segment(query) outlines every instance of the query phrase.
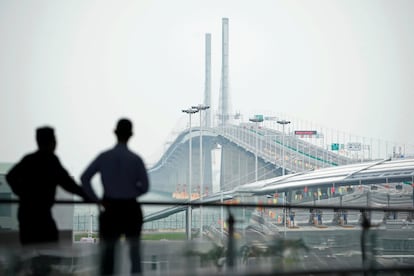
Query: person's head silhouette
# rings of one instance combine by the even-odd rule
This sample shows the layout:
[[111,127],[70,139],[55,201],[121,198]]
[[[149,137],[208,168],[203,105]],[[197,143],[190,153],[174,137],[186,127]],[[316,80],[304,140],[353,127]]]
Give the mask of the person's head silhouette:
[[36,139],[39,151],[51,152],[53,153],[56,147],[56,141],[54,133],[54,129],[50,127],[41,127],[36,129]]
[[119,143],[127,143],[129,139],[132,135],[133,134],[132,129],[132,122],[129,120],[125,118],[123,118],[119,120],[116,127],[115,132],[116,135]]

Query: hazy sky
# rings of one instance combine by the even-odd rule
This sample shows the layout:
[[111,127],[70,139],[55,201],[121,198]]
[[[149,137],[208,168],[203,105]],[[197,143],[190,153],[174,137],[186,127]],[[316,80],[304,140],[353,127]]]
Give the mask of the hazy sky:
[[135,125],[135,134],[130,146],[142,155],[147,164],[154,162],[164,143],[181,122],[181,127],[188,119],[180,110],[202,102],[204,87],[204,33],[212,33],[212,86],[213,112],[216,108],[219,95],[221,53],[221,18],[229,17],[230,35],[230,90],[233,110],[240,110],[246,118],[255,113],[269,114],[281,112],[325,126],[368,137],[411,143],[414,136],[413,112],[414,94],[414,1],[389,0],[299,1],[235,1],[214,0],[116,1],[0,0],[0,124],[1,130],[0,161],[16,162],[24,154],[35,149],[34,129],[41,125],[55,126],[58,140],[58,153],[63,163],[76,177],[97,153],[113,145],[115,140],[112,132],[117,119],[123,116],[131,118]]

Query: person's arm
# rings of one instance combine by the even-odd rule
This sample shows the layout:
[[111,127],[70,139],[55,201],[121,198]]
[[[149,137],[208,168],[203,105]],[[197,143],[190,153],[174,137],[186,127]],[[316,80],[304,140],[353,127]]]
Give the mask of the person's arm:
[[84,191],[91,199],[95,201],[99,201],[99,200],[92,188],[91,180],[95,174],[99,171],[99,157],[98,157],[88,166],[82,174],[81,177],[81,184]]
[[85,200],[93,200],[93,198],[92,198],[86,194],[84,190],[80,187],[61,164],[59,160],[57,159],[59,169],[59,182],[58,184],[65,190],[69,192],[77,195],[81,197]]
[[139,158],[138,171],[138,177],[139,175],[138,184],[139,185],[138,187],[142,195],[148,192],[149,188],[149,181],[147,171],[144,163],[141,158],[140,160]]
[[26,172],[25,174],[25,162],[26,164],[25,158],[18,163],[7,173],[6,178],[7,182],[11,188],[14,193],[18,196],[21,197],[24,190],[23,186],[24,186]]

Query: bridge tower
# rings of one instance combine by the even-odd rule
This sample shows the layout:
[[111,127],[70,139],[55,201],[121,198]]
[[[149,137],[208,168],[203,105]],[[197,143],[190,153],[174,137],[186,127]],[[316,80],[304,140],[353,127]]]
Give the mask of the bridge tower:
[[[205,38],[205,82],[204,101],[204,105],[207,106],[211,107],[211,34],[210,33],[206,33]],[[210,109],[206,109],[203,113],[204,117],[204,126],[209,128],[210,126],[211,128],[211,108]]]
[[220,88],[219,107],[218,115],[219,119],[219,125],[226,125],[230,118],[230,111],[229,88],[229,18],[222,18],[222,55],[221,78]]

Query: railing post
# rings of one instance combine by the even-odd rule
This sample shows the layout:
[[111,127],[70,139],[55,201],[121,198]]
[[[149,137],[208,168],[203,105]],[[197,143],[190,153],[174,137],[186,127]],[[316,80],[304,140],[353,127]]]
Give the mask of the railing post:
[[[370,222],[366,214],[367,214],[366,210],[361,210],[362,214],[362,218],[361,225],[362,229],[361,238],[361,250],[362,262],[363,270],[365,271],[367,268],[367,264],[368,264],[367,260],[366,243],[366,239],[368,231],[370,227]],[[364,271],[364,275],[366,274]]]
[[233,216],[231,212],[229,206],[228,208],[228,214],[229,212],[228,223],[229,230],[228,237],[228,246],[226,259],[228,267],[231,271],[234,266],[234,225],[235,221]]
[[152,255],[151,260],[151,270],[157,270],[157,257],[156,255]]

